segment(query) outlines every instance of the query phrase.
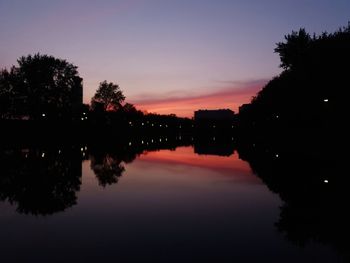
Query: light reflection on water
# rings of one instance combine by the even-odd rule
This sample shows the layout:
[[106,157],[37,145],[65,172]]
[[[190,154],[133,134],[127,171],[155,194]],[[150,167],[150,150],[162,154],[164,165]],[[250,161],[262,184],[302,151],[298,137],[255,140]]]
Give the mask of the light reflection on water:
[[[237,153],[229,156],[203,155],[196,154],[191,146],[174,149],[144,152],[136,158],[137,154],[122,155],[118,153],[83,153],[90,157],[82,161],[81,178],[71,155],[62,158],[61,162],[54,156],[53,163],[45,163],[49,167],[41,168],[37,181],[42,180],[45,175],[53,175],[52,169],[62,168],[61,175],[67,175],[61,187],[55,187],[62,182],[56,178],[41,187],[52,186],[46,206],[34,207],[32,203],[45,196],[45,190],[36,196],[28,191],[37,189],[31,185],[24,190],[14,187],[15,194],[1,195],[4,202],[0,202],[0,251],[5,261],[17,260],[51,262],[55,260],[74,261],[108,261],[148,260],[164,262],[209,260],[213,262],[229,262],[236,261],[259,262],[263,259],[269,262],[333,262],[340,259],[330,248],[312,242],[303,248],[290,243],[276,229],[275,224],[278,220],[282,202],[278,196],[269,191],[259,178],[253,174],[248,163],[239,159]],[[58,206],[57,211],[45,210],[51,203]],[[14,185],[4,181],[7,177],[2,176],[1,185]],[[41,160],[36,166],[37,170],[44,164]],[[31,200],[27,200],[31,193],[36,197]],[[64,208],[66,196],[71,197]],[[36,209],[36,213],[30,213],[30,208]],[[45,158],[49,158],[51,154],[47,153]],[[25,208],[24,213],[18,207]],[[5,172],[14,172],[9,169]]]

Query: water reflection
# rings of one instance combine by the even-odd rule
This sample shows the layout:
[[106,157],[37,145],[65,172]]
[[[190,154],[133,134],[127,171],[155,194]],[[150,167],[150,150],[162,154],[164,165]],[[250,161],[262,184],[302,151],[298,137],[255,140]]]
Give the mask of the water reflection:
[[118,178],[122,176],[122,175],[125,170],[125,168],[122,163],[122,160],[117,157],[119,156],[116,156],[108,154],[99,154],[97,155],[91,155],[91,168],[95,174],[98,180],[100,185],[104,187],[107,185],[110,185],[118,182]]
[[82,161],[86,160],[90,160],[90,166],[96,177],[100,186],[105,187],[117,183],[119,179],[125,171],[125,164],[131,163],[140,155],[146,151],[158,151],[162,149],[170,149],[175,150],[178,146],[190,145],[190,138],[185,136],[177,136],[175,137],[163,137],[129,138],[124,141],[116,141],[105,144],[98,144],[94,143],[69,146],[65,145],[57,145],[53,144],[34,147],[33,144],[22,146],[18,145],[14,148],[0,148],[0,165],[1,169],[0,180],[0,200],[8,202],[16,207],[16,211],[23,214],[44,215],[48,215],[63,211],[68,208],[74,206],[77,202],[77,193],[80,189],[82,174]]
[[196,136],[196,137],[194,141],[194,149],[195,153],[202,155],[210,155],[227,156],[231,156],[234,152],[234,147],[235,149],[233,137],[229,136],[205,135]]
[[146,152],[154,151],[158,151],[162,149],[170,149],[174,150],[178,147],[186,145],[190,145],[189,138],[185,136],[164,137],[148,137],[128,138],[123,141],[116,141],[107,145],[96,144],[92,144],[90,148],[89,154],[91,162],[91,168],[96,176],[100,185],[103,187],[117,183],[120,177],[122,176],[126,169],[124,164],[132,163],[137,157]]
[[292,148],[284,148],[279,145],[252,143],[250,142],[239,145],[238,150],[241,159],[248,161],[255,174],[261,178],[271,191],[278,193],[280,197],[284,202],[280,209],[280,217],[278,221],[275,225],[278,230],[285,235],[287,239],[298,245],[303,247],[313,242],[319,242],[332,245],[343,255],[350,261],[350,256],[348,244],[348,238],[350,234],[350,220],[348,202],[348,187],[350,180],[343,172],[347,170],[345,158],[334,149],[331,155],[329,151],[324,151],[324,154],[316,156],[312,153],[301,149],[296,150]]
[[[264,257],[273,262],[310,262],[315,259],[319,262],[332,262],[335,255],[322,247],[310,248],[310,243],[323,244],[336,248],[348,258],[348,247],[346,239],[350,233],[348,223],[350,219],[347,212],[347,179],[343,177],[344,165],[336,158],[329,158],[323,162],[301,154],[290,153],[285,149],[261,143],[236,141],[231,137],[223,138],[181,136],[169,137],[149,137],[129,138],[104,144],[91,142],[70,146],[58,145],[29,147],[5,148],[0,149],[0,200],[15,207],[19,214],[44,215],[62,231],[61,241],[68,237],[72,240],[68,247],[79,244],[83,247],[89,247],[99,255],[104,250],[85,242],[98,237],[104,248],[119,247],[124,259],[137,250],[141,259],[158,257],[164,262],[170,258],[156,253],[160,249],[171,255],[174,261],[184,258],[198,259],[243,260],[254,261]],[[22,224],[16,224],[22,231],[12,231],[13,249],[17,246],[23,232],[33,233]],[[282,236],[298,246],[303,246],[305,250],[298,250],[283,243]],[[55,216],[47,217],[61,211],[69,219],[65,221]],[[54,238],[48,238],[49,246],[56,246],[58,241]],[[49,231],[38,223],[34,231]],[[261,181],[273,192],[279,195],[280,199],[268,191]],[[45,247],[45,242],[38,237],[37,243]],[[283,233],[276,236],[275,229]],[[36,224],[30,221],[29,228]],[[122,230],[114,225],[123,225]]]
[[79,191],[81,183],[81,161],[79,151],[72,148],[64,148],[66,149],[57,148],[53,149],[41,148],[35,149],[6,149],[0,150],[0,165],[1,169],[0,184],[0,200],[7,201],[16,206],[19,213],[39,215],[48,215],[56,212],[63,211],[67,208],[75,205],[77,201],[76,192]]

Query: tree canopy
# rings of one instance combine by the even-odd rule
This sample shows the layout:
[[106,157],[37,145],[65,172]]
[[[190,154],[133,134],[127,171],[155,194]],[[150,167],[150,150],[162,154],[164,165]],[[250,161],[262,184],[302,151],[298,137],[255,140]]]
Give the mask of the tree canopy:
[[5,69],[0,72],[0,85],[1,117],[6,118],[20,118],[27,117],[30,119],[51,118],[71,118],[78,113],[82,104],[82,78],[78,75],[77,67],[65,60],[46,55],[36,54],[34,55],[23,56],[18,59],[18,66],[13,66],[9,71]]
[[244,106],[244,113],[241,117],[252,123],[260,122],[265,128],[270,122],[274,125],[279,125],[283,123],[290,125],[298,125],[302,123],[305,125],[319,125],[332,122],[333,128],[337,125],[342,125],[343,121],[347,116],[347,97],[345,94],[346,87],[349,86],[348,69],[347,65],[350,60],[350,23],[348,26],[340,29],[333,33],[329,33],[325,32],[320,35],[315,34],[312,36],[308,33],[303,28],[285,36],[285,41],[278,43],[275,52],[279,54],[281,62],[280,66],[284,69],[280,75],[272,79],[253,99],[250,106]]
[[97,90],[91,101],[91,105],[93,109],[97,109],[100,107],[105,111],[116,111],[122,107],[122,103],[125,99],[125,97],[121,91],[119,86],[111,82],[109,84],[106,80],[102,82],[101,82],[98,89]]
[[281,62],[281,68],[288,69],[292,67],[301,65],[306,58],[306,55],[312,41],[311,37],[302,27],[298,32],[294,31],[290,34],[285,36],[286,42],[277,43],[277,47],[275,48],[275,52],[279,54]]

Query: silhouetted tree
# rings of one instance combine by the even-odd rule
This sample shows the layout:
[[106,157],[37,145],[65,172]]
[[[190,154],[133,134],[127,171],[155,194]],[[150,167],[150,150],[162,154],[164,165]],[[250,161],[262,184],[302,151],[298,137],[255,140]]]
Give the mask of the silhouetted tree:
[[126,113],[136,113],[137,111],[136,107],[132,104],[128,103],[126,103],[122,108],[122,110]]
[[333,33],[326,33],[311,36],[303,29],[285,36],[285,42],[278,43],[275,51],[280,55],[281,66],[284,70],[281,74],[270,81],[253,99],[250,107],[244,106],[244,113],[240,114],[241,127],[250,127],[257,131],[261,128],[301,126],[306,127],[326,127],[340,130],[339,126],[344,126],[347,115],[347,96],[345,96],[345,87],[349,86],[348,69],[347,65],[350,58],[350,25]]
[[0,91],[1,101],[6,103],[1,108],[2,117],[19,118],[27,117],[31,119],[50,118],[70,118],[74,117],[78,118],[82,103],[82,78],[79,77],[77,67],[67,62],[66,60],[58,59],[52,56],[36,54],[34,56],[30,55],[22,57],[18,59],[18,67],[12,67],[10,71],[4,70],[0,73]]
[[289,69],[294,66],[298,66],[303,64],[306,58],[307,53],[309,48],[312,41],[311,36],[302,28],[297,32],[292,30],[292,34],[286,35],[285,38],[286,42],[281,42],[277,43],[277,47],[275,48],[275,52],[279,54],[281,62],[281,67],[285,69]]
[[108,83],[107,81],[102,81],[104,82],[101,82],[98,89],[92,99],[91,102],[92,109],[95,110],[98,106],[96,105],[100,105],[102,106],[104,111],[115,111],[121,108],[122,107],[121,103],[125,100],[125,97],[120,89],[118,85],[112,83],[112,82]]
[[9,81],[10,73],[5,69],[0,72],[0,115],[1,119],[6,119],[10,117],[11,113],[11,99],[14,95],[14,91],[10,81],[10,79]]

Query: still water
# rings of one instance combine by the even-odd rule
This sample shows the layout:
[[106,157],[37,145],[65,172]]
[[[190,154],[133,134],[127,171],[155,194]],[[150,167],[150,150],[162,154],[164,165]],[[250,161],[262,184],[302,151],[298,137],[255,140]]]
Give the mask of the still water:
[[85,146],[74,149],[39,149],[3,150],[1,160],[3,168],[0,178],[0,262],[142,262],[343,262],[341,257],[333,247],[312,240],[303,244],[292,242],[276,227],[283,203],[278,194],[272,192],[252,170],[249,163],[240,159],[237,152],[219,155],[208,152],[199,152],[192,146],[184,146],[124,153],[99,150],[92,152]]

